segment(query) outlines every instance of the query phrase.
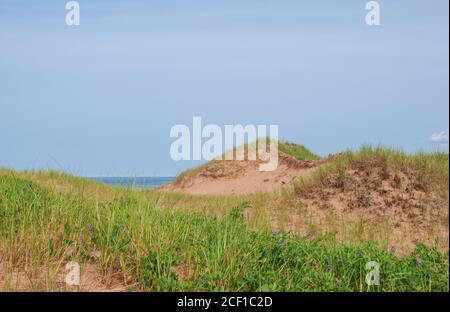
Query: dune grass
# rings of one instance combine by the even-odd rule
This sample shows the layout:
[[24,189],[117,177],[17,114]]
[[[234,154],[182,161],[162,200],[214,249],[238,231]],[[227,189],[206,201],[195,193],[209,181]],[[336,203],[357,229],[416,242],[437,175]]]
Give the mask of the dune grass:
[[[252,196],[194,196],[176,193],[163,193],[151,190],[142,191],[111,187],[87,180],[53,172],[17,172],[0,169],[0,289],[9,291],[25,287],[14,282],[14,273],[23,272],[27,277],[26,290],[63,290],[64,286],[58,280],[58,274],[68,261],[78,261],[82,267],[87,263],[100,263],[102,279],[106,282],[119,273],[124,285],[134,291],[325,291],[448,291],[448,252],[420,244],[406,256],[400,257],[394,251],[381,248],[379,242],[356,237],[354,241],[336,241],[329,230],[310,238],[295,232],[273,231],[271,215],[268,211],[275,201],[289,206],[289,199],[294,193],[288,190],[273,195],[259,194]],[[404,166],[417,168],[425,187],[448,187],[448,154],[425,154],[407,155],[398,151],[365,147],[356,152],[347,152],[298,186],[304,188],[319,183],[327,172],[337,171],[348,163],[370,166],[375,162],[385,161],[387,167]],[[367,285],[365,281],[367,272],[366,265],[371,260],[380,264],[380,285]],[[309,224],[309,229],[316,229],[321,226],[329,227],[333,220],[326,224],[316,224],[306,218],[302,224]],[[91,255],[97,250],[97,258]]]
[[[342,175],[342,169],[350,165],[366,171],[369,171],[376,166],[380,166],[387,172],[395,172],[407,170],[412,170],[420,185],[425,190],[437,189],[443,191],[449,189],[449,157],[447,153],[439,152],[433,152],[429,153],[423,152],[408,154],[401,150],[382,147],[363,146],[358,151],[346,151],[342,153],[332,161],[324,164],[314,175],[299,180],[297,186],[300,187],[305,187],[324,182],[323,177],[332,172],[339,173]],[[340,177],[345,180],[344,176]]]
[[320,157],[312,152],[304,146],[299,144],[292,143],[285,141],[281,141],[279,142],[278,143],[278,149],[283,152],[299,160],[316,160],[320,159]]
[[[5,271],[22,269],[28,272],[31,280],[36,279],[33,290],[53,290],[55,271],[45,281],[39,281],[39,271],[44,269],[50,273],[54,269],[52,265],[74,260],[83,263],[91,261],[90,253],[94,248],[100,251],[100,263],[106,276],[118,270],[139,289],[152,291],[187,290],[200,290],[217,291],[221,290],[252,291],[274,290],[323,291],[400,291],[404,290],[423,291],[448,289],[448,256],[420,245],[410,256],[401,259],[369,244],[361,248],[343,245],[330,246],[318,240],[301,239],[284,232],[274,233],[251,230],[243,219],[244,202],[222,218],[214,218],[201,213],[188,214],[167,210],[158,210],[149,205],[138,205],[136,200],[126,194],[105,204],[78,198],[53,194],[33,182],[10,176],[4,176],[0,178],[1,192],[1,210],[2,263]],[[368,286],[365,282],[366,271],[365,264],[370,261],[380,262],[382,275],[380,286]]]

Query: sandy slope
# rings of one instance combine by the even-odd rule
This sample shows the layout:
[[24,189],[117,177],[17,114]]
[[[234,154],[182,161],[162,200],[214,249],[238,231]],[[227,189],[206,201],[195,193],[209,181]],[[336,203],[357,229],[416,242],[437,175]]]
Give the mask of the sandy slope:
[[279,151],[279,163],[277,169],[273,171],[260,171],[259,168],[260,161],[229,161],[217,160],[210,163],[197,172],[182,178],[171,184],[162,187],[161,190],[170,191],[177,191],[191,194],[202,195],[238,195],[253,194],[259,192],[271,192],[285,185],[302,176],[306,176],[315,170],[318,162],[314,161],[305,161],[297,160]]
[[[344,167],[345,184],[341,181],[337,172],[329,172],[322,177],[320,182],[305,188],[294,187],[290,189],[291,196],[272,196],[268,205],[273,227],[292,231],[296,231],[305,215],[309,216],[314,224],[326,224],[331,212],[336,220],[345,220],[344,224],[361,224],[365,222],[388,225],[390,242],[408,251],[413,250],[415,245],[420,242],[438,246],[444,250],[448,250],[449,233],[448,228],[448,191],[444,192],[436,188],[426,190],[416,169],[407,167],[402,169],[393,167],[387,170],[381,158],[356,162]],[[292,181],[300,177],[311,175],[324,163],[331,162],[337,155],[315,161],[300,161],[280,152],[278,169],[272,172],[259,172],[258,161],[214,161],[178,178],[174,183],[161,187],[162,191],[174,191],[199,195],[243,195],[261,192],[272,192],[286,185],[292,185]],[[282,226],[279,226],[276,215],[288,210],[287,218]],[[307,234],[308,228],[304,223],[300,228]],[[302,207],[303,212],[299,213],[298,207]]]

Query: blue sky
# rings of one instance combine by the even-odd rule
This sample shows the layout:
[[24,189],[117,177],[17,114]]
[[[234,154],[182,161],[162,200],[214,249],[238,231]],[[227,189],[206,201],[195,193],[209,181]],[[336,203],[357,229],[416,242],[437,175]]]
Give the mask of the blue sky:
[[192,116],[202,116],[204,123],[224,124],[279,124],[279,137],[303,144],[315,152],[324,155],[370,143],[399,147],[408,151],[448,149],[448,145],[429,141],[431,134],[449,130],[449,99],[448,0],[420,1],[381,1],[381,26],[371,28],[365,24],[365,1],[180,1],[113,1],[81,0],[81,26],[70,27],[65,24],[65,1],[47,1],[1,0],[0,8],[0,166],[18,169],[54,169],[87,176],[129,176],[174,175],[197,162],[174,162],[169,156],[171,127],[176,124],[192,124]]

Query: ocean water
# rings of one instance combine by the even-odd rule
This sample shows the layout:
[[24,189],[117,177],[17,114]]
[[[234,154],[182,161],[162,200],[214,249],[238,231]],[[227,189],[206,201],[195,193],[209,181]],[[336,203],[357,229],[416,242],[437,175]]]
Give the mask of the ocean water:
[[92,177],[89,179],[96,181],[104,183],[109,185],[123,187],[141,189],[150,189],[155,188],[161,185],[169,183],[175,180],[175,177]]

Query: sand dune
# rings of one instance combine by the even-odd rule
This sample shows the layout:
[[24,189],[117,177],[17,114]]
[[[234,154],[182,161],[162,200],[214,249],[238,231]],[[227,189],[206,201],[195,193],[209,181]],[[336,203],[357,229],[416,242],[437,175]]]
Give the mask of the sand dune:
[[301,176],[306,176],[312,173],[322,161],[307,160],[309,161],[298,160],[280,151],[279,154],[279,163],[277,169],[273,171],[259,171],[260,160],[251,161],[247,160],[237,161],[217,160],[210,162],[194,173],[182,176],[173,183],[163,186],[160,190],[169,191],[176,191],[198,195],[244,195],[253,194],[259,192],[271,192],[276,190],[285,185],[288,185]]

